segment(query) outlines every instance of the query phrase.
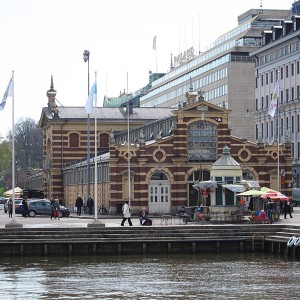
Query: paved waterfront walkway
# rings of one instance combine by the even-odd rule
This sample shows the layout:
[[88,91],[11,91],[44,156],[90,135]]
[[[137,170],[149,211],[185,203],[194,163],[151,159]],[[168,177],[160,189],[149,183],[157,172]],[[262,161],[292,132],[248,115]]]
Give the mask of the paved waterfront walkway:
[[[20,215],[16,215],[14,221],[22,224],[24,228],[65,228],[86,227],[90,223],[94,221],[94,215],[90,216],[85,214],[79,217],[73,212],[69,218],[62,218],[59,220],[51,220],[50,217],[42,216],[37,216],[33,218],[25,218]],[[281,215],[282,221],[273,223],[274,225],[278,224],[283,225],[300,225],[300,207],[295,207],[292,220],[288,215],[286,220],[283,215]],[[106,227],[120,227],[122,216],[106,216],[98,215],[98,220],[105,224]],[[160,218],[156,217],[157,218],[152,218],[153,222],[153,226],[168,226],[177,225],[181,224],[175,216],[172,220],[164,220]],[[5,228],[5,225],[11,223],[12,219],[8,217],[8,213],[4,213],[4,211],[0,209],[0,228]],[[141,226],[137,217],[133,217],[132,220],[133,226]],[[129,227],[126,220],[125,226]],[[211,224],[208,221],[207,224]],[[189,223],[190,225],[195,223]]]

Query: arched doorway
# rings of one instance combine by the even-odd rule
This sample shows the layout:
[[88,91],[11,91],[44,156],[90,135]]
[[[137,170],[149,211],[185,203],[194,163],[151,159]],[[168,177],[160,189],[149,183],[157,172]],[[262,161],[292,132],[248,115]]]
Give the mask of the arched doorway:
[[149,205],[149,212],[152,213],[170,213],[170,205],[171,207],[170,198],[170,182],[168,176],[164,173],[160,171],[156,171],[158,172],[153,173],[150,179],[149,186],[149,197],[148,201]]

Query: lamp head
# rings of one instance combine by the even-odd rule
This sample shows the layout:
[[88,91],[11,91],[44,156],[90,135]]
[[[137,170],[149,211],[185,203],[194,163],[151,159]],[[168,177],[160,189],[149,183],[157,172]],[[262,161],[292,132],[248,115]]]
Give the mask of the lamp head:
[[89,59],[90,52],[88,50],[84,50],[83,55],[84,62],[87,62]]

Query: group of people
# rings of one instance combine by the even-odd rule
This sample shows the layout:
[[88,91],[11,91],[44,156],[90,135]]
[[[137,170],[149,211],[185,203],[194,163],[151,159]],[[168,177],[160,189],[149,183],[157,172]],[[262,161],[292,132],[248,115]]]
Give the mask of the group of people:
[[[28,199],[26,195],[22,201],[23,209],[23,211],[22,216],[26,218],[28,215]],[[13,208],[13,202],[11,197],[8,201],[8,209],[9,217],[12,218]]]
[[[131,210],[130,205],[128,200],[126,200],[125,203],[122,208],[123,216],[123,218],[121,222],[121,226],[125,226],[124,225],[127,219],[129,226],[132,226],[131,215]],[[149,213],[146,207],[143,207],[139,212],[139,220],[141,225],[144,226],[151,226],[152,224],[152,220],[148,217]]]
[[[82,195],[78,195],[77,200],[76,198],[75,204],[77,215],[77,216],[81,216],[83,205],[84,207],[84,202],[81,196]],[[87,204],[88,214],[91,215],[93,214],[94,206],[94,201],[91,197],[90,194],[87,200]]]

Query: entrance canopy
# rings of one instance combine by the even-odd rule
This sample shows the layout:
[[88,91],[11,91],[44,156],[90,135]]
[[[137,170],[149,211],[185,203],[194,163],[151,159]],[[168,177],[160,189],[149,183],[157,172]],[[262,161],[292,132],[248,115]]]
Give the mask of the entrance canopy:
[[195,186],[201,189],[209,189],[211,190],[217,187],[217,183],[218,182],[214,181],[208,180],[210,181],[201,181],[197,183],[195,183]]
[[238,193],[245,191],[245,187],[243,185],[231,184],[223,184],[222,186],[227,189],[231,190],[233,192],[240,192]]

